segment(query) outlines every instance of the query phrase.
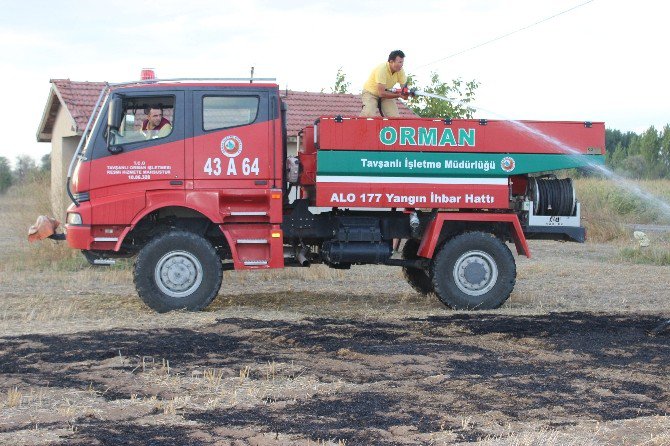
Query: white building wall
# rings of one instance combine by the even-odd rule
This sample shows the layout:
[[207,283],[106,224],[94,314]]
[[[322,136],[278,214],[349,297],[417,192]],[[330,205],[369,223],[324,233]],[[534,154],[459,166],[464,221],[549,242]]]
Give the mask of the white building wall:
[[69,165],[81,137],[74,131],[72,119],[67,111],[61,106],[59,110],[54,124],[52,136],[51,167],[51,202],[53,215],[63,223],[66,215],[65,211],[71,202],[66,192],[65,185]]

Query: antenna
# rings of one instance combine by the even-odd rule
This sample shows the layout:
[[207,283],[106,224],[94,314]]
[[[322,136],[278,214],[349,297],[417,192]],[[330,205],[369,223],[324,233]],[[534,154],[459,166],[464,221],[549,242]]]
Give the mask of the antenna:
[[254,71],[254,66],[251,66],[250,73],[250,83],[253,83]]

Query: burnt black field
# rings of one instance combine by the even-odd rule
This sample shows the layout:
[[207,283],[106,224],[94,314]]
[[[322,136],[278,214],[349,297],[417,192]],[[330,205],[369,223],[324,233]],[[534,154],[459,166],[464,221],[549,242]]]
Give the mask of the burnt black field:
[[[179,438],[179,444],[226,444],[236,439],[221,433],[220,428],[243,429],[295,438],[338,438],[350,445],[377,444],[403,444],[405,440],[378,434],[395,426],[410,426],[413,432],[424,433],[450,429],[460,441],[475,441],[486,436],[474,423],[466,431],[453,415],[491,413],[499,423],[534,421],[553,427],[575,424],[578,419],[606,421],[670,413],[670,329],[651,334],[667,317],[580,313],[552,313],[540,316],[462,314],[385,322],[367,320],[314,318],[297,321],[268,321],[226,318],[201,329],[126,330],[94,331],[63,335],[30,335],[0,338],[0,381],[20,382],[23,386],[97,390],[106,401],[128,400],[131,394],[149,397],[133,377],[140,372],[131,358],[168,358],[173,372],[187,376],[193,368],[208,367],[223,370],[224,378],[236,376],[242,364],[275,362],[290,363],[315,376],[319,382],[344,382],[340,392],[290,400],[272,399],[266,404],[242,408],[182,411],[183,419],[198,425],[146,426],[131,418],[110,423],[96,417],[76,419],[76,431],[61,444],[167,445]],[[125,365],[104,368],[99,364],[118,355],[129,359]],[[0,433],[23,429],[27,426],[3,426],[0,421]],[[166,389],[155,396],[168,400],[172,393]],[[263,379],[252,374],[249,379]]]

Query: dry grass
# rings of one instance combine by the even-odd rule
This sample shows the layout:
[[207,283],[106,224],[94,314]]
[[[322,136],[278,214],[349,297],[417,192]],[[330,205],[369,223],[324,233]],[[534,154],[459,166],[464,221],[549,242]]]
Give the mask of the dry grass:
[[163,391],[168,391],[174,396],[170,399],[161,399],[154,395],[142,398],[136,395],[129,395],[132,403],[151,407],[167,415],[174,415],[183,410],[209,410],[230,408],[238,406],[247,407],[259,404],[273,404],[280,400],[288,400],[295,401],[322,392],[335,392],[341,387],[342,383],[322,383],[313,376],[303,376],[304,368],[286,363],[273,362],[264,367],[257,364],[257,369],[248,364],[239,369],[239,376],[226,376],[226,371],[222,369],[200,368],[193,369],[189,373],[169,372],[166,367],[167,360],[154,361],[153,358],[142,366],[139,359],[127,358],[132,363],[137,360],[137,365],[133,370],[138,381],[143,382],[145,387]]
[[[377,320],[447,314],[451,313],[435,297],[418,295],[403,280],[397,268],[378,266],[355,267],[348,271],[332,270],[322,266],[312,268],[225,273],[220,294],[206,311],[197,313],[175,312],[159,316],[146,307],[137,297],[130,272],[92,267],[73,272],[45,271],[40,273],[22,272],[0,275],[0,333],[64,333],[96,329],[164,327],[199,327],[212,323],[222,317],[252,317],[258,319],[298,320],[307,317],[352,317]],[[670,311],[670,291],[667,286],[667,266],[635,264],[620,255],[620,247],[616,245],[562,243],[531,241],[532,258],[517,257],[517,284],[509,301],[496,314],[541,314],[552,311]],[[635,243],[630,241],[629,248],[634,250]]]
[[17,387],[13,387],[15,388],[10,388],[7,392],[6,407],[15,407],[20,405],[23,397],[23,394],[19,391]]
[[[66,243],[47,240],[30,244],[27,239],[28,228],[33,224],[39,215],[51,215],[49,175],[42,173],[37,175],[30,181],[16,185],[9,189],[2,199],[3,219],[3,232],[0,237],[5,239],[5,244],[0,238],[0,248],[2,251],[0,269],[7,271],[36,270],[58,270],[63,271],[79,269],[85,266],[86,262],[78,252],[69,248]],[[9,239],[12,243],[6,243]]]
[[587,420],[572,427],[560,429],[550,429],[540,426],[536,427],[532,426],[509,425],[505,427],[501,433],[490,436],[476,443],[479,446],[533,446],[537,445],[550,446],[592,446],[615,445],[646,446],[663,446],[670,445],[670,417],[655,416],[630,419],[601,422]]
[[308,439],[306,445],[309,446],[345,446],[347,445],[347,441],[343,439],[337,440],[339,439],[329,439],[325,440],[319,439],[313,441],[310,439]]

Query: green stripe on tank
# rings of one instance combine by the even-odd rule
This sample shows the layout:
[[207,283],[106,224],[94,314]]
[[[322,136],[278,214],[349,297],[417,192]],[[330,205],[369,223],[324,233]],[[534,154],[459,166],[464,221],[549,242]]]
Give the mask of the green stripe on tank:
[[506,176],[573,168],[604,165],[604,155],[525,154],[505,154],[412,152],[330,151],[319,151],[317,155],[317,174],[322,175],[400,176]]

